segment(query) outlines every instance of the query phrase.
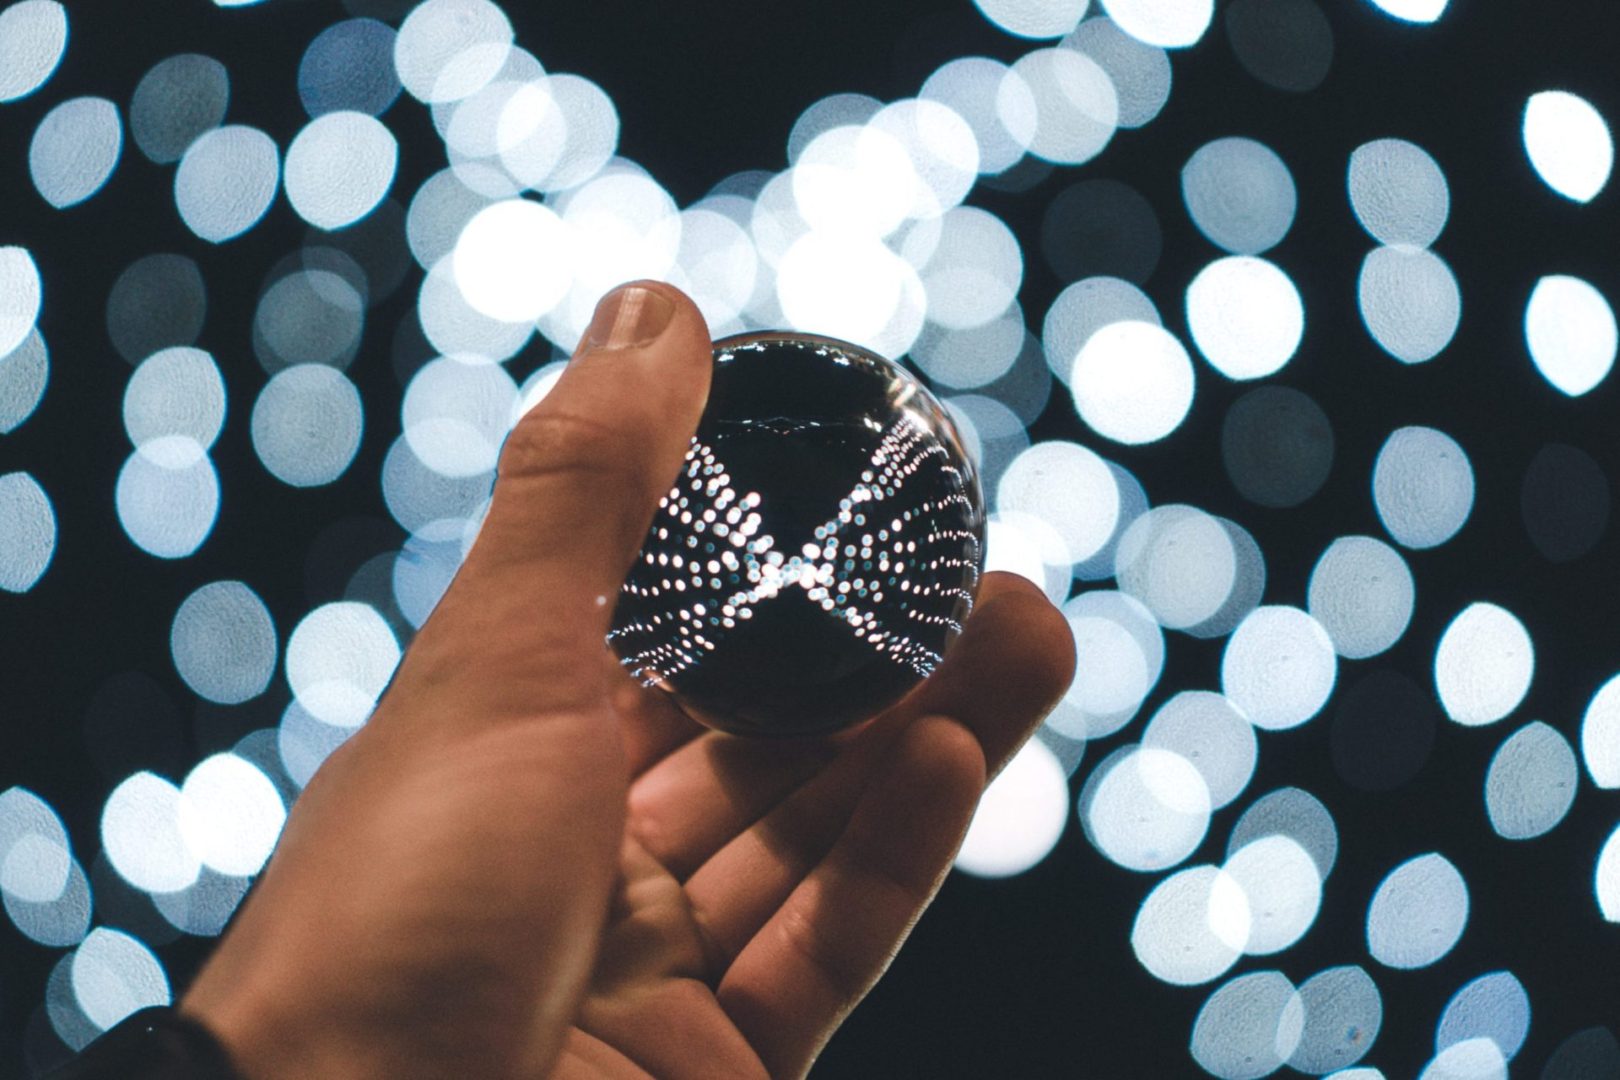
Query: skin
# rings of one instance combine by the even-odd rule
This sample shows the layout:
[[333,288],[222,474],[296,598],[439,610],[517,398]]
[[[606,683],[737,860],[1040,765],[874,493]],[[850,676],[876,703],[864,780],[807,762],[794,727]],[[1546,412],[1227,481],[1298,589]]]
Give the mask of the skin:
[[832,1033],[877,980],[944,879],[984,786],[1025,740],[1070,682],[1075,657],[1065,622],[1032,584],[1007,574],[985,575],[977,607],[941,668],[905,700],[856,730],[816,739],[753,742],[703,729],[622,672],[604,647],[614,596],[683,457],[706,400],[711,343],[701,314],[676,288],[643,281],[608,294],[585,341],[553,391],[518,424],[503,450],[492,508],[478,540],[444,599],[415,639],[371,721],[323,765],[292,810],[276,853],[180,1008],[212,1029],[248,1078],[740,1078],[804,1076]]

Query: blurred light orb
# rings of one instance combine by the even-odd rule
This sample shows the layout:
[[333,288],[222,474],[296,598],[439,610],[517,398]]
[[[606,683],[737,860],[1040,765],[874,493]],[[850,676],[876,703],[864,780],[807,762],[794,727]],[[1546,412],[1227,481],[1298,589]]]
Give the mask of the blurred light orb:
[[0,11],[0,103],[15,101],[31,94],[44,84],[56,70],[65,52],[68,40],[68,21],[66,8],[55,0],[21,0]]
[[959,389],[980,388],[1006,375],[1016,363],[1025,343],[1026,331],[1022,310],[1014,305],[1001,315],[980,326],[957,330],[931,323],[925,326],[912,349],[910,359],[936,384]]
[[394,61],[402,86],[414,97],[428,105],[461,100],[477,92],[494,79],[506,63],[513,44],[513,29],[503,9],[489,0],[428,0],[416,6],[400,26],[394,44]]
[[258,395],[251,414],[250,435],[255,453],[268,472],[282,482],[297,488],[317,487],[334,482],[347,470],[359,448],[364,427],[363,405],[355,385],[341,372],[322,364],[301,364],[283,369],[269,380]]
[[791,171],[793,195],[800,215],[812,229],[852,231],[876,239],[892,233],[906,219],[918,181],[906,150],[895,137],[870,125],[835,127],[817,136],[805,147]]
[[220,491],[217,472],[203,448],[187,435],[168,435],[150,440],[129,455],[119,473],[115,490],[115,504],[120,523],[135,546],[158,558],[175,559],[192,555],[210,534],[218,514]]
[[291,207],[309,224],[328,231],[348,227],[371,213],[387,194],[393,182],[398,162],[398,145],[392,132],[371,114],[357,111],[325,112],[306,124],[289,146],[286,155],[283,181]]
[[1194,1025],[1189,1048],[1194,1059],[1207,1073],[1222,1080],[1257,1080],[1276,1071],[1293,1056],[1304,1032],[1305,1012],[1300,994],[1289,980],[1278,971],[1261,971],[1238,976],[1218,988],[1202,1006]]
[[1432,23],[1439,19],[1447,7],[1449,0],[1369,0],[1373,5],[1388,14],[1403,21],[1418,23]]
[[213,243],[223,243],[248,231],[265,215],[275,197],[280,178],[280,153],[274,141],[261,130],[239,124],[212,129],[196,138],[185,151],[175,175],[175,202],[182,220],[195,235]]
[[1607,472],[1589,453],[1568,444],[1548,443],[1539,450],[1524,473],[1520,493],[1520,508],[1526,532],[1538,552],[1551,562],[1566,563],[1589,554],[1603,538],[1610,520],[1612,500]]
[[739,735],[779,737],[830,732],[879,714],[938,667],[973,607],[983,566],[984,510],[976,475],[942,407],[904,368],[878,355],[833,339],[774,331],[723,339],[715,344],[712,388],[684,467],[662,502],[619,593],[608,642],[631,676],[670,695],[675,705],[698,722]]
[[1251,916],[1246,895],[1235,879],[1216,866],[1202,865],[1179,870],[1160,881],[1143,901],[1133,921],[1130,942],[1138,961],[1152,976],[1172,985],[1189,986],[1206,983],[1224,974],[1243,954],[1250,930]]
[[688,292],[704,316],[713,333],[739,319],[753,296],[761,275],[758,255],[751,238],[744,227],[722,213],[699,206],[682,211],[680,215],[680,243],[673,282]]
[[998,511],[1026,513],[1049,524],[1063,544],[1060,559],[1071,563],[1091,557],[1106,543],[1115,530],[1119,509],[1119,487],[1107,462],[1092,451],[1075,443],[1054,440],[1038,443],[1023,451],[1007,466],[996,489],[994,504]]
[[1086,13],[1090,0],[973,0],[986,19],[999,29],[1018,37],[1029,39],[1057,38],[1069,33]]
[[170,630],[170,650],[178,673],[195,694],[209,701],[232,706],[250,700],[265,692],[276,667],[277,641],[271,615],[261,598],[250,587],[239,581],[216,581],[194,590],[178,607]]
[[1600,1025],[1581,1029],[1562,1041],[1548,1059],[1542,1074],[1542,1080],[1582,1080],[1586,1077],[1609,1075],[1620,1071],[1620,1042],[1608,1028]]
[[1019,574],[1039,586],[1052,603],[1061,603],[1067,595],[1071,583],[1070,568],[1062,541],[1050,524],[1032,515],[1011,511],[991,515],[986,524],[985,572],[1004,571]]
[[397,32],[391,27],[373,18],[357,18],[335,23],[315,37],[304,52],[297,74],[298,95],[306,111],[312,118],[331,112],[351,110],[378,117],[396,101],[402,89],[393,60]]
[[1236,0],[1224,10],[1226,36],[1240,65],[1254,78],[1278,90],[1294,93],[1310,92],[1322,84],[1332,65],[1334,53],[1333,27],[1314,0]]
[[971,125],[950,107],[932,99],[906,98],[885,105],[869,120],[868,128],[888,135],[898,143],[908,160],[910,177],[907,216],[918,221],[936,217],[958,206],[970,191],[980,172],[979,148]]
[[1564,91],[1544,91],[1528,98],[1523,121],[1523,139],[1530,162],[1543,181],[1556,193],[1576,202],[1585,203],[1595,198],[1607,184],[1613,168],[1614,146],[1609,126],[1597,109],[1585,99]]
[[59,104],[48,113],[36,128],[29,150],[29,171],[37,192],[54,208],[63,209],[85,201],[102,188],[116,167],[123,146],[123,130],[117,107],[112,101],[98,97],[78,97]]
[[47,903],[57,900],[68,887],[73,865],[70,840],[60,816],[41,798],[27,789],[13,786],[0,794],[0,889],[7,898],[29,903]]
[[804,110],[790,129],[787,144],[787,158],[790,165],[796,165],[809,145],[822,134],[839,127],[859,128],[864,125],[883,107],[883,103],[871,95],[856,93],[836,93],[820,99]]
[[1056,164],[1079,165],[1095,157],[1110,141],[1118,125],[1119,103],[1114,83],[1098,62],[1077,51],[1059,46],[1028,52],[1011,67],[1033,96],[1036,108],[1036,126],[1029,144],[1029,153]]
[[1363,228],[1380,244],[1428,247],[1438,238],[1450,215],[1450,195],[1446,177],[1435,160],[1424,148],[1403,139],[1383,138],[1360,145],[1350,156],[1347,181],[1352,210]]
[[[31,901],[15,891],[6,891],[0,899],[8,916],[21,934],[35,943],[55,948],[71,947],[80,943],[90,929],[92,900],[89,882],[78,862],[63,852],[64,884],[53,896],[41,901]],[[13,853],[18,862],[26,862],[30,851],[38,848],[26,839]],[[52,847],[50,851],[53,857],[59,849]]]
[[[540,191],[562,191],[579,185],[597,175],[610,160],[618,147],[620,120],[612,98],[591,80],[576,75],[560,74],[547,77],[545,88],[564,125],[566,140],[556,152],[555,164],[539,177],[533,160],[526,163],[520,174],[527,186]],[[516,145],[519,149],[532,151],[535,144],[532,138]],[[542,141],[549,136],[544,126],[535,132]],[[503,155],[503,161],[511,159],[514,151],[510,150]],[[510,110],[502,122],[509,122]]]
[[1521,1049],[1528,1034],[1531,1018],[1531,1008],[1528,995],[1519,979],[1508,971],[1497,971],[1476,978],[1458,990],[1445,1006],[1436,1030],[1436,1047],[1438,1052],[1468,1040],[1484,1038],[1494,1042],[1505,1059],[1511,1060]]
[[1250,841],[1227,858],[1223,869],[1245,891],[1251,915],[1250,933],[1243,951],[1248,955],[1272,955],[1293,946],[1314,923],[1322,901],[1322,876],[1313,857],[1296,841],[1284,835],[1272,835]]
[[[423,334],[431,348],[444,355],[461,355],[468,358],[479,357],[488,362],[500,362],[515,356],[535,334],[536,325],[529,321],[506,321],[482,312],[472,305],[458,280],[453,255],[442,259],[431,268],[421,284],[416,312]],[[559,347],[571,352],[582,334],[590,313],[589,307],[573,319],[565,300],[543,318],[562,317],[562,327],[550,327],[548,334]],[[487,263],[474,277],[475,289],[482,289],[489,283]],[[489,298],[500,295],[492,288],[483,294]]]
[[1289,168],[1273,150],[1254,139],[1229,136],[1206,143],[1190,157],[1181,172],[1181,193],[1193,222],[1210,242],[1235,255],[1256,256],[1280,243],[1294,222],[1298,196]]
[[1531,722],[1513,734],[1498,748],[1487,771],[1484,794],[1487,815],[1495,832],[1504,839],[1525,840],[1546,834],[1563,820],[1573,803],[1579,785],[1579,766],[1573,749],[1561,733],[1541,721]]
[[1237,584],[1237,552],[1229,533],[1216,518],[1196,508],[1180,504],[1171,504],[1150,509],[1132,522],[1121,535],[1115,553],[1116,576],[1121,590],[1142,602],[1165,629],[1188,629],[1211,619],[1226,603]]
[[517,386],[505,369],[495,364],[464,362],[455,358],[440,358],[422,367],[408,384],[402,408],[402,424],[413,451],[423,463],[443,475],[462,477],[485,473],[494,468],[517,400]]
[[1077,671],[1060,710],[1048,722],[1070,738],[1100,738],[1115,732],[1131,720],[1162,673],[1164,661],[1163,633],[1150,612],[1138,601],[1122,593],[1108,590],[1093,590],[1079,594],[1063,605],[1077,653]]
[[41,283],[36,263],[28,249],[16,246],[0,246],[0,355],[10,354],[33,332],[40,312],[42,297]]
[[1451,343],[1461,319],[1461,296],[1454,273],[1441,258],[1428,250],[1402,245],[1375,248],[1364,260],[1358,283],[1358,301],[1364,324],[1378,345],[1404,364],[1422,363],[1434,358]]
[[1127,869],[1146,873],[1166,869],[1184,861],[1201,843],[1209,828],[1211,805],[1207,786],[1198,770],[1177,752],[1153,747],[1131,746],[1118,751],[1097,765],[1080,795],[1078,813],[1088,839],[1109,860]]
[[1101,275],[1113,275],[1136,283],[1150,280],[1163,252],[1163,231],[1153,205],[1132,186],[1112,179],[1081,180],[1060,191],[1048,204],[1041,220],[1039,243],[1047,262],[1061,280],[1075,280]]
[[1325,550],[1312,571],[1308,587],[1308,612],[1326,629],[1339,655],[1347,659],[1364,659],[1384,652],[1399,640],[1410,623],[1415,605],[1415,583],[1409,567],[1397,551],[1375,538],[1361,536],[1340,537]]
[[134,887],[152,893],[174,892],[193,884],[201,870],[201,861],[182,835],[179,821],[181,792],[173,783],[152,773],[143,770],[128,777],[113,789],[105,802],[101,819],[101,839],[104,852],[121,877]]
[[1435,656],[1435,680],[1441,704],[1452,720],[1467,727],[1494,723],[1511,713],[1523,700],[1530,687],[1534,670],[1535,651],[1530,637],[1521,621],[1508,610],[1494,604],[1480,602],[1469,605],[1454,618],[1442,635]]
[[1221,429],[1221,454],[1226,473],[1239,493],[1249,501],[1269,508],[1292,508],[1315,496],[1327,481],[1334,462],[1335,442],[1333,427],[1325,412],[1309,395],[1287,386],[1263,385],[1247,391],[1229,407]]
[[152,254],[133,261],[117,278],[108,296],[106,318],[108,334],[119,353],[128,363],[137,364],[164,348],[193,345],[200,335],[208,307],[206,288],[200,269],[192,259],[178,254]]
[[226,408],[225,386],[217,364],[209,352],[179,345],[154,353],[139,365],[126,386],[122,407],[124,427],[129,439],[137,449],[162,436],[184,435],[205,451],[213,445],[224,423]]
[[1054,374],[1065,384],[1071,383],[1074,366],[1080,352],[1098,330],[1117,322],[1143,322],[1162,326],[1162,320],[1152,300],[1137,286],[1120,278],[1108,276],[1094,276],[1070,284],[1054,299],[1043,320],[1042,344],[1048,364]]
[[1019,242],[1007,225],[995,215],[974,207],[956,207],[943,214],[937,245],[919,272],[927,295],[927,312],[930,322],[952,329],[965,330],[983,326],[1003,315],[1013,305],[1025,271]]
[[983,792],[955,861],[955,868],[978,878],[999,879],[1021,874],[1037,865],[1054,849],[1068,820],[1069,792],[1065,770],[1049,748],[1038,739],[1030,739]]
[[1419,1080],[1508,1080],[1507,1062],[1501,1050],[1491,1038],[1479,1037],[1449,1046],[1437,1053],[1419,1076]]
[[1246,809],[1233,828],[1226,851],[1228,858],[1255,840],[1274,835],[1289,837],[1308,853],[1316,864],[1321,878],[1325,880],[1335,865],[1339,844],[1337,827],[1325,805],[1313,795],[1297,787],[1285,787],[1273,791],[1258,799]]
[[1581,735],[1582,755],[1589,773],[1597,786],[1604,789],[1620,788],[1620,675],[1616,675],[1604,683],[1592,696],[1583,715]]
[[208,56],[188,53],[167,57],[148,70],[137,85],[129,106],[129,126],[132,138],[142,154],[157,165],[179,162],[190,145],[201,135],[220,126],[224,119],[230,98],[229,73],[222,63]]
[[1337,660],[1331,637],[1318,621],[1297,608],[1275,605],[1258,607],[1233,632],[1223,653],[1221,671],[1222,691],[1259,729],[1274,730],[1293,728],[1313,718],[1326,703],[1335,685]]
[[1298,290],[1285,272],[1269,261],[1251,256],[1230,256],[1208,264],[1187,288],[1186,302],[1189,330],[1202,355],[1222,374],[1234,380],[1249,380],[1271,376],[1287,364],[1297,352],[1304,332],[1304,309]]
[[1247,787],[1257,765],[1258,749],[1254,728],[1229,700],[1216,692],[1188,690],[1180,692],[1161,705],[1147,725],[1142,736],[1142,745],[1173,751],[1192,764],[1203,778],[1208,789],[1212,810],[1227,806]]
[[174,928],[189,935],[211,937],[219,935],[244,897],[251,882],[248,877],[221,874],[205,867],[197,881],[182,891],[154,895],[152,901],[159,914]]
[[1620,827],[1617,827],[1605,841],[1596,864],[1594,883],[1595,892],[1602,916],[1607,922],[1620,923]]
[[400,645],[383,617],[370,605],[350,600],[321,605],[305,616],[294,629],[285,648],[286,678],[299,704],[315,718],[333,727],[355,728],[365,722],[391,678],[401,656]]
[[1168,100],[1172,83],[1172,72],[1169,58],[1162,49],[1142,41],[1121,30],[1113,20],[1104,16],[1084,20],[1063,42],[1064,46],[1082,52],[1100,65],[1114,84],[1118,101],[1118,123],[1121,128],[1139,129],[1155,119]]
[[0,354],[0,436],[14,431],[33,414],[43,398],[49,379],[50,364],[48,347],[36,328],[20,344],[7,353]]
[[277,729],[277,751],[282,767],[290,780],[300,788],[308,783],[321,763],[358,729],[325,724],[313,716],[294,699],[285,709]]
[[1368,910],[1366,929],[1368,948],[1374,958],[1387,967],[1412,970],[1432,965],[1452,950],[1466,927],[1470,906],[1467,885],[1455,866],[1443,856],[1432,852],[1404,862],[1391,871],[1378,886]]
[[1375,462],[1372,487],[1376,509],[1383,524],[1395,541],[1408,549],[1421,550],[1437,547],[1452,538],[1462,527],[1472,510],[1475,493],[1474,472],[1466,454],[1456,440],[1433,428],[1415,426],[1396,429],[1384,443]]
[[46,571],[55,552],[58,531],[55,512],[45,491],[29,473],[20,471],[0,475],[0,590],[13,593],[23,593],[34,587]]
[[1076,412],[1096,433],[1126,445],[1139,445],[1163,439],[1178,428],[1191,410],[1195,383],[1192,365],[1183,346],[1174,336],[1155,323],[1130,321],[1110,323],[1092,334],[1077,354],[1070,377]]
[[191,770],[181,787],[178,820],[181,835],[202,864],[223,875],[242,876],[257,874],[269,857],[285,821],[286,810],[271,780],[256,766],[234,753],[219,753],[204,759]]
[[1602,293],[1582,279],[1563,275],[1551,275],[1541,278],[1532,291],[1525,315],[1525,332],[1532,360],[1549,383],[1568,396],[1579,397],[1597,387],[1612,370],[1620,343],[1614,311]]
[[919,92],[919,98],[938,102],[950,108],[968,125],[978,149],[978,166],[981,174],[1000,174],[1022,159],[1034,138],[1038,114],[1036,101],[1024,78],[999,61],[984,57],[966,57],[948,61],[929,76]]
[[[449,523],[464,522],[489,498],[494,479],[494,472],[466,477],[451,477],[434,471],[417,457],[405,435],[401,434],[391,446],[384,460],[382,472],[382,487],[385,504],[394,520],[409,533],[423,535],[426,540],[448,539]],[[455,526],[454,535],[461,536],[461,527]]]
[[1323,970],[1301,984],[1299,991],[1306,1016],[1300,1041],[1287,1063],[1291,1068],[1310,1074],[1349,1077],[1362,1069],[1340,1074],[1333,1071],[1350,1067],[1372,1049],[1381,1030],[1383,1017],[1382,999],[1375,982],[1360,966],[1350,965]]
[[783,315],[793,329],[843,339],[884,356],[906,354],[920,333],[926,308],[926,290],[912,266],[876,238],[814,231],[804,234],[785,252],[777,269],[776,292]]
[[550,311],[567,293],[573,280],[572,238],[566,225],[551,208],[530,199],[511,199],[489,205],[476,213],[463,228],[454,246],[453,263],[456,284],[469,304],[483,315],[505,322],[531,322]]
[[364,299],[354,285],[341,274],[325,269],[310,268],[287,273],[264,290],[254,315],[253,340],[255,352],[266,371],[273,373],[290,366],[313,363],[346,369],[358,352],[365,320]]
[[171,990],[160,960],[139,940],[119,930],[99,926],[87,936],[71,957],[71,984],[78,1007],[92,1024],[105,1032],[139,1009],[170,1004]]
[[1112,20],[1125,32],[1144,43],[1163,48],[1184,48],[1194,45],[1202,38],[1213,17],[1213,0],[1102,0],[1102,6]]

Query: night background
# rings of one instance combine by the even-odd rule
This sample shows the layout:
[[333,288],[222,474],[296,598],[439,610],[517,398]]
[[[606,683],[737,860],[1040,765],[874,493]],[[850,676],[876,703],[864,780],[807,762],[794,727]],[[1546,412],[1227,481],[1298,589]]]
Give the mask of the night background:
[[[1616,295],[1614,185],[1583,201],[1558,192],[1525,152],[1526,101],[1563,90],[1616,117],[1620,6],[1591,0],[1559,4],[1338,0],[1222,0],[1194,45],[1166,49],[1171,79],[1163,108],[1078,162],[1028,156],[975,182],[963,201],[1004,221],[1020,250],[1014,360],[992,376],[916,368],[977,430],[993,512],[999,477],[1028,445],[1071,440],[1130,472],[1154,507],[1186,503],[1238,525],[1263,553],[1264,591],[1201,635],[1163,630],[1163,667],[1109,724],[1076,705],[1042,743],[1070,777],[1061,837],[1001,876],[954,871],[887,975],[829,1045],[813,1077],[1154,1077],[1267,1075],[1296,1052],[1249,1072],[1203,1069],[1188,1048],[1202,1009],[1232,978],[1278,970],[1297,988],[1325,969],[1359,965],[1382,1002],[1356,1061],[1389,1077],[1417,1077],[1447,1046],[1490,1036],[1500,1051],[1442,1056],[1430,1076],[1619,1077],[1620,860],[1598,871],[1620,809],[1620,705],[1593,699],[1619,669],[1620,572],[1608,505],[1620,460],[1615,379],[1561,393],[1526,342],[1526,305],[1543,277],[1564,274]],[[37,89],[5,101],[26,2],[0,9],[0,249],[25,248],[42,282],[36,329],[50,354],[43,392],[26,341],[5,357],[16,304],[0,295],[0,791],[0,865],[0,1076],[37,1076],[98,1033],[111,1005],[81,999],[72,950],[87,947],[141,1005],[156,961],[178,998],[251,878],[215,860],[165,894],[103,850],[110,795],[143,769],[177,786],[201,760],[232,751],[287,803],[345,728],[300,710],[286,672],[289,635],[324,604],[367,604],[403,646],[453,569],[489,478],[471,466],[385,494],[385,474],[398,476],[405,389],[445,348],[418,315],[425,271],[408,236],[414,195],[448,164],[430,109],[407,91],[379,114],[398,142],[397,169],[377,210],[331,233],[296,212],[285,191],[222,243],[205,239],[176,211],[176,163],[151,161],[131,112],[137,85],[166,57],[202,53],[229,72],[224,123],[259,128],[286,156],[321,88],[298,77],[306,52],[327,28],[361,17],[398,27],[415,5],[403,0],[277,0],[229,9],[194,0],[148,8],[74,3],[62,61]],[[684,210],[713,192],[748,200],[788,164],[788,137],[809,107],[833,94],[904,100],[957,57],[988,57],[1007,65],[1060,43],[1078,20],[1155,7],[1153,3],[1003,5],[991,11],[1069,12],[1067,28],[1018,37],[967,0],[665,3],[506,4],[514,39],[545,67],[595,82],[618,112],[617,146]],[[1372,536],[1399,552],[1416,586],[1410,620],[1390,647],[1337,661],[1331,697],[1312,714],[1261,732],[1254,773],[1175,864],[1135,871],[1100,851],[1074,812],[1082,788],[1180,691],[1223,689],[1223,650],[1255,603],[1304,609],[1323,549],[1345,536]],[[1338,850],[1307,931],[1280,952],[1243,956],[1194,986],[1150,974],[1132,948],[1132,925],[1152,889],[1181,868],[1224,862],[1235,823],[1260,798],[1286,787],[1309,791],[1330,813]],[[1260,378],[1231,379],[1206,360],[1188,316],[1188,285],[1224,251],[1189,214],[1182,169],[1202,146],[1231,136],[1258,141],[1287,164],[1298,206],[1280,241],[1243,250],[1284,270],[1304,310],[1298,351]],[[1352,151],[1378,139],[1405,139],[1433,156],[1449,190],[1449,213],[1431,248],[1455,277],[1461,321],[1417,362],[1402,362],[1372,335],[1357,287],[1374,240],[1353,211],[1346,178]],[[1097,433],[1051,370],[1042,321],[1073,283],[1104,276],[1139,286],[1192,361],[1197,385],[1184,419],[1130,443]],[[172,540],[181,494],[115,497],[133,454],[124,398],[138,363],[175,345],[210,353],[225,388],[218,441],[195,438],[218,475],[218,507],[189,551],[153,552]],[[270,377],[310,361],[341,370],[357,392],[365,424],[335,477],[293,485],[269,466],[252,418]],[[1437,428],[1463,448],[1474,485],[1465,523],[1438,543],[1406,543],[1374,495],[1373,468],[1392,431]],[[1467,882],[1466,919],[1454,948],[1410,970],[1384,963],[1368,949],[1369,904],[1396,866],[1438,852]],[[1512,613],[1533,645],[1533,678],[1497,715],[1461,723],[1436,683],[1436,648],[1462,612],[1482,602]],[[177,667],[177,613],[198,588],[242,581],[273,624],[273,669],[241,692]],[[1486,778],[1504,741],[1533,721],[1545,722],[1575,755],[1573,803],[1535,838],[1505,839],[1486,807]],[[29,163],[47,113],[85,95],[117,105],[122,145],[105,185],[59,210]],[[465,391],[473,427],[512,408],[579,335],[578,319],[551,314],[501,361],[508,383]],[[1460,989],[1492,972],[1511,972],[1530,1009],[1523,1045],[1500,1045],[1524,1018],[1513,993],[1441,1018]],[[1068,575],[1096,549],[1045,564],[1054,601],[1117,587],[1109,570]],[[164,390],[153,414],[188,433],[206,411]],[[1482,647],[1462,681],[1486,694],[1508,660]],[[754,298],[733,313],[729,333],[793,306]],[[184,256],[144,281],[118,283],[151,255]],[[1526,767],[1527,806],[1560,782]],[[0,289],[18,284],[16,258],[0,261]],[[208,113],[195,84],[171,101]],[[1264,387],[1288,387],[1301,397],[1247,399]],[[40,541],[37,488],[55,531]],[[286,308],[266,311],[266,297],[286,281]],[[359,69],[354,94],[388,81]],[[1007,810],[1001,828],[1040,832]],[[1242,218],[1243,190],[1217,205]],[[1432,22],[1393,17],[1443,7]],[[350,292],[315,295],[335,275]]]

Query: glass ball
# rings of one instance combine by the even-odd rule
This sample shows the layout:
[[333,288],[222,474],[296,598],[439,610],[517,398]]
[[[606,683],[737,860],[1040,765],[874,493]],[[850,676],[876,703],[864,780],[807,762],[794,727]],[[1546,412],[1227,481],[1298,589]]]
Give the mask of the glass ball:
[[938,666],[973,606],[983,565],[985,516],[977,472],[942,405],[904,368],[866,349],[829,338],[786,332],[761,332],[730,337],[715,343],[712,391],[682,469],[663,501],[618,598],[609,641],[625,668],[647,685],[662,688],[691,717],[715,729],[746,735],[793,736],[830,732],[867,719],[897,701]]

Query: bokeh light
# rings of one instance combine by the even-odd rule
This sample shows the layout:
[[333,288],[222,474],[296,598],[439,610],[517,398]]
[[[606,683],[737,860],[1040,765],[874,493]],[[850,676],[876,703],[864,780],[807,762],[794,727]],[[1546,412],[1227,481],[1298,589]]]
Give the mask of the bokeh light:
[[50,78],[62,60],[68,41],[68,17],[65,7],[55,0],[21,0],[0,11],[0,103],[15,101],[34,93]]
[[19,594],[32,589],[46,571],[52,559],[57,544],[57,521],[50,499],[38,482],[26,471],[0,475],[0,590]]
[[1266,145],[1249,138],[1227,137],[1205,144],[1189,158],[1181,173],[1182,196],[1195,225],[1211,243],[1235,255],[1258,255],[1280,243],[1294,222],[1298,196],[1292,176],[1283,160]]
[[1529,690],[1535,667],[1535,649],[1526,628],[1516,616],[1498,605],[1482,602],[1469,605],[1453,619],[1442,635],[1435,656],[1435,682],[1442,706],[1453,721],[1466,726],[1477,726],[1498,721],[1516,709]]
[[1039,740],[1028,741],[984,792],[955,861],[956,868],[979,878],[1003,878],[1023,873],[1044,859],[1054,849],[1068,820],[1069,796],[1066,772],[1051,751]]
[[1415,426],[1398,429],[1385,441],[1375,462],[1372,481],[1374,501],[1380,518],[1392,537],[1404,547],[1420,550],[1436,547],[1452,538],[1466,521],[1474,505],[1475,481],[1471,463],[1460,445],[1448,435],[1433,428]]
[[1327,702],[1336,681],[1337,661],[1332,640],[1319,622],[1298,608],[1276,605],[1257,608],[1234,630],[1223,653],[1221,671],[1222,691],[1257,727],[1269,730],[1293,728],[1315,716]]
[[1250,1080],[1273,1073],[1292,1057],[1302,1037],[1305,1023],[1304,1003],[1294,985],[1279,971],[1258,971],[1236,977],[1221,986],[1206,1000],[1195,1021],[1189,1046],[1194,1059],[1207,1073],[1222,1080]]
[[1431,853],[1406,861],[1390,871],[1378,887],[1369,906],[1366,927],[1368,948],[1375,960],[1391,968],[1410,969],[1425,967],[1437,962],[1453,948],[1466,928],[1470,907],[1467,885],[1455,866],[1441,854]]
[[1525,333],[1533,362],[1550,384],[1571,397],[1586,394],[1602,382],[1614,365],[1620,339],[1613,310],[1602,293],[1584,280],[1564,275],[1542,277],[1532,292],[1525,313]]
[[252,228],[267,212],[278,190],[280,179],[280,153],[274,141],[262,131],[240,124],[211,129],[189,144],[175,174],[175,203],[183,223],[200,238],[215,243],[227,242]]
[[1297,289],[1286,273],[1267,260],[1246,256],[1232,256],[1207,265],[1194,279],[1187,289],[1187,317],[1191,334],[1201,353],[1222,374],[1234,380],[1249,380],[1273,375],[1292,359],[1304,334],[1304,309]]
[[1561,90],[1536,93],[1528,99],[1523,116],[1523,141],[1532,166],[1548,186],[1560,195],[1580,203],[1590,202],[1604,189],[1612,172],[1614,155],[1613,139],[1607,122],[1592,104],[1578,95]]
[[102,188],[115,168],[123,146],[123,129],[116,104],[104,98],[83,97],[67,101],[51,110],[36,128],[29,150],[29,168],[36,190],[53,208],[64,209],[85,201]]
[[1574,751],[1561,733],[1542,721],[1532,721],[1506,739],[1494,754],[1486,776],[1484,798],[1491,826],[1503,839],[1524,840],[1543,835],[1561,823],[1573,804],[1577,792],[1579,768]]
[[140,152],[156,164],[178,163],[197,137],[222,125],[231,96],[229,72],[218,60],[204,55],[188,53],[169,57],[152,66],[136,85],[129,108],[129,125],[132,138]]

